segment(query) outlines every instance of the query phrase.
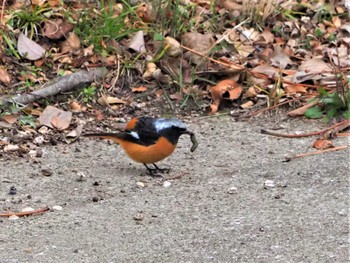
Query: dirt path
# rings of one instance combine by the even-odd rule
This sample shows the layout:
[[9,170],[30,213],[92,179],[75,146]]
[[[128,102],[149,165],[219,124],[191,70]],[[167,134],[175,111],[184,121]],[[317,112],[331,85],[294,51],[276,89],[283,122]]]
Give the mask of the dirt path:
[[[190,128],[197,133],[200,145],[195,153],[189,153],[190,142],[188,137],[182,138],[178,149],[170,158],[159,164],[163,167],[173,167],[172,172],[168,176],[180,176],[180,178],[168,181],[172,184],[166,188],[162,179],[139,175],[145,170],[142,165],[132,163],[118,148],[105,142],[86,139],[72,145],[45,148],[44,155],[37,164],[31,160],[1,161],[0,199],[1,211],[9,207],[20,210],[26,207],[62,206],[63,210],[15,220],[0,218],[0,262],[185,262],[349,262],[349,150],[336,152],[283,162],[285,155],[311,151],[311,138],[290,140],[266,136],[259,133],[261,126],[245,123],[234,122],[228,117],[206,119],[194,122]],[[290,131],[311,129],[310,124],[294,119],[282,124]],[[54,173],[50,176],[43,176],[40,170],[50,168]],[[335,143],[340,146],[348,143],[346,138],[338,138]],[[8,193],[11,186],[16,186],[17,194],[10,197]],[[273,181],[274,186],[264,187],[266,180]],[[314,130],[320,129],[315,123]]]

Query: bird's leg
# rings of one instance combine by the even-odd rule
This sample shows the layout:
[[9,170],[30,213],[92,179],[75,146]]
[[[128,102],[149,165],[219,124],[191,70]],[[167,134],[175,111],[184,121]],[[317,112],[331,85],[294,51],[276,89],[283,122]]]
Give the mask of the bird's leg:
[[171,169],[167,168],[159,168],[154,162],[153,165],[155,168],[155,170],[159,171],[161,173],[169,173]]
[[148,172],[150,176],[157,177],[162,177],[162,176],[159,172],[158,174],[159,170],[160,169],[154,168],[153,169],[149,167],[144,163],[143,163],[145,167],[146,167]]

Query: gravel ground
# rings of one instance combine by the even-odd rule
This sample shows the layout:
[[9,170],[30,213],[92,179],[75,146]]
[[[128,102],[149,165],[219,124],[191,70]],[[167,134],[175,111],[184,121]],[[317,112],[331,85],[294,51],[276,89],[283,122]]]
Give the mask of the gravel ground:
[[[172,167],[172,171],[163,178],[144,177],[144,167],[129,160],[120,148],[107,142],[85,138],[73,144],[44,148],[44,157],[35,159],[0,160],[0,196],[1,210],[9,209],[19,211],[26,207],[37,208],[58,206],[63,209],[16,219],[0,218],[0,262],[210,262],[349,262],[349,150],[345,150],[307,157],[284,162],[285,156],[312,151],[313,138],[295,139],[278,138],[260,134],[260,128],[269,128],[267,123],[259,125],[245,122],[234,122],[228,116],[194,120],[190,127],[196,133],[200,146],[194,153],[190,153],[190,139],[183,135],[178,148],[172,156],[159,164],[163,167]],[[273,125],[284,125],[284,132],[319,130],[322,124],[303,120],[288,120]],[[349,145],[348,138],[338,138],[333,142],[337,145]],[[17,195],[8,195],[12,185],[17,189]],[[43,175],[42,169],[53,171],[50,176]]]

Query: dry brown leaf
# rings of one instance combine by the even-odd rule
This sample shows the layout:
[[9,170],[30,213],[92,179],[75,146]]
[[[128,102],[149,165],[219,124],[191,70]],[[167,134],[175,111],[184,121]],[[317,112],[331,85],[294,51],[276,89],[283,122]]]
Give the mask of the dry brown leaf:
[[256,73],[260,73],[265,75],[269,77],[269,78],[273,78],[278,77],[279,73],[279,70],[276,68],[272,66],[267,64],[263,64],[263,65],[258,66],[252,69],[252,72]]
[[250,29],[244,28],[243,29],[240,35],[240,40],[244,42],[248,40],[249,41],[257,41],[260,37],[260,33],[253,28],[248,28]]
[[274,45],[274,52],[270,55],[271,65],[284,69],[287,65],[291,65],[292,63],[292,62],[279,45]]
[[152,4],[145,3],[141,3],[137,8],[136,10],[136,14],[140,17],[143,22],[148,23],[149,23],[153,22],[155,18],[155,13],[154,15]]
[[48,3],[50,7],[58,7],[60,4],[62,0],[48,0]]
[[176,94],[171,94],[169,95],[170,99],[180,101],[184,98],[183,97],[179,92],[174,93]]
[[241,86],[235,81],[230,79],[220,81],[216,86],[212,87],[210,91],[212,99],[212,102],[210,106],[210,114],[212,114],[216,113],[222,100],[224,99],[228,99],[233,100],[238,98],[241,94],[243,90]]
[[74,27],[74,25],[70,23],[69,22],[68,20],[64,20],[60,18],[57,19],[45,21],[44,29],[42,34],[50,39],[60,39],[68,35],[68,33],[72,31]]
[[254,87],[250,87],[245,93],[243,97],[244,99],[247,98],[253,98],[257,96],[257,93],[255,88]]
[[63,54],[73,52],[79,49],[80,47],[80,40],[78,36],[73,32],[70,32],[66,40],[62,42],[61,47],[61,53]]
[[318,139],[313,143],[313,147],[317,149],[323,149],[334,148],[334,146],[331,141],[324,139]]
[[149,62],[148,64],[147,62],[146,69],[146,70],[143,75],[144,78],[148,78],[152,77],[152,73],[156,71],[157,69],[157,67],[155,63]]
[[250,107],[254,106],[254,102],[252,101],[248,101],[244,103],[239,106],[243,109],[252,108]]
[[132,90],[131,91],[136,93],[137,92],[141,92],[139,93],[147,91],[149,89],[145,86],[141,86],[139,87],[132,88]]
[[4,115],[0,117],[0,119],[10,124],[12,124],[16,122],[18,118],[19,117],[15,114],[11,114],[7,115]]
[[32,5],[41,6],[47,1],[45,0],[31,0]]
[[268,28],[265,28],[263,32],[262,31],[261,35],[264,39],[266,43],[273,43],[274,39],[274,36]]
[[82,112],[82,110],[83,106],[78,102],[74,100],[69,102],[69,107],[71,110],[71,111],[76,113],[78,112]]
[[52,128],[54,127],[60,130],[63,130],[69,127],[72,117],[72,112],[70,112],[64,111],[53,106],[47,106],[40,116],[39,118],[39,122],[41,126],[46,126]]
[[296,85],[289,85],[284,88],[285,92],[288,93],[307,93],[307,90],[305,86],[294,84]]
[[0,80],[3,84],[7,86],[11,83],[12,79],[10,75],[8,73],[5,67],[4,66],[0,66]]
[[[191,49],[204,55],[206,55],[206,54],[215,42],[214,38],[213,38],[212,34],[203,34],[196,32],[188,32],[190,33],[185,33],[182,37],[183,45]],[[201,65],[205,63],[206,59],[200,56],[193,54],[191,54],[192,62],[197,65]]]
[[107,107],[111,105],[112,104],[124,104],[128,103],[124,100],[118,98],[105,95],[101,96],[97,101],[100,105],[104,106],[108,106]]
[[53,117],[51,121],[52,126],[59,130],[63,130],[67,129],[70,125],[72,118],[72,112],[65,111],[61,111],[58,115],[53,116]]
[[242,43],[241,42],[237,42],[235,43],[234,44],[235,48],[239,54],[240,56],[245,58],[247,57],[255,51],[255,48],[251,45],[242,45]]
[[82,134],[83,124],[78,124],[78,126],[73,130],[69,132],[66,136],[66,137],[70,138],[74,138],[78,137]]
[[332,71],[332,69],[329,64],[328,64],[325,62],[320,58],[315,57],[315,58],[310,59],[305,61],[299,66],[299,70],[304,71],[311,74],[312,73],[317,73],[328,72]]
[[333,16],[332,19],[333,24],[335,28],[340,28],[342,24],[341,22],[341,18],[340,20],[339,16]]
[[177,40],[168,36],[169,37],[166,37],[164,41],[169,47],[166,52],[170,56],[177,56],[182,53],[181,49],[180,44]]

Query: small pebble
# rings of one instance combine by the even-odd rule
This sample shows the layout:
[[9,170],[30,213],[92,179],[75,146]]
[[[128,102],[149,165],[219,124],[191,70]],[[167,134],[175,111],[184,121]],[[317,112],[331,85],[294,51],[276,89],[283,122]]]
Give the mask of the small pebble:
[[52,170],[51,170],[47,168],[48,169],[42,169],[41,172],[44,176],[51,176],[53,174]]
[[16,195],[17,194],[17,190],[15,186],[11,186],[10,190],[9,191],[9,195]]
[[270,180],[266,180],[264,183],[264,188],[266,189],[275,187],[275,185],[274,181]]
[[31,207],[27,207],[23,209],[22,208],[22,212],[31,212],[35,210]]
[[77,175],[77,179],[75,179],[79,182],[82,182],[87,180],[86,177],[86,175],[82,172],[78,172]]
[[144,214],[142,212],[138,212],[140,213],[136,213],[138,214],[134,216],[133,219],[136,221],[142,221],[144,218]]
[[166,188],[171,186],[171,182],[169,181],[164,181],[163,186],[164,187]]
[[19,219],[19,217],[15,215],[12,215],[7,218],[10,220],[15,220]]
[[56,205],[52,207],[52,210],[55,211],[62,211],[63,209],[63,207],[58,205]]
[[237,194],[238,190],[236,187],[230,187],[227,191],[228,194]]
[[136,183],[137,186],[141,188],[144,188],[145,186],[146,185],[142,182],[140,181]]

